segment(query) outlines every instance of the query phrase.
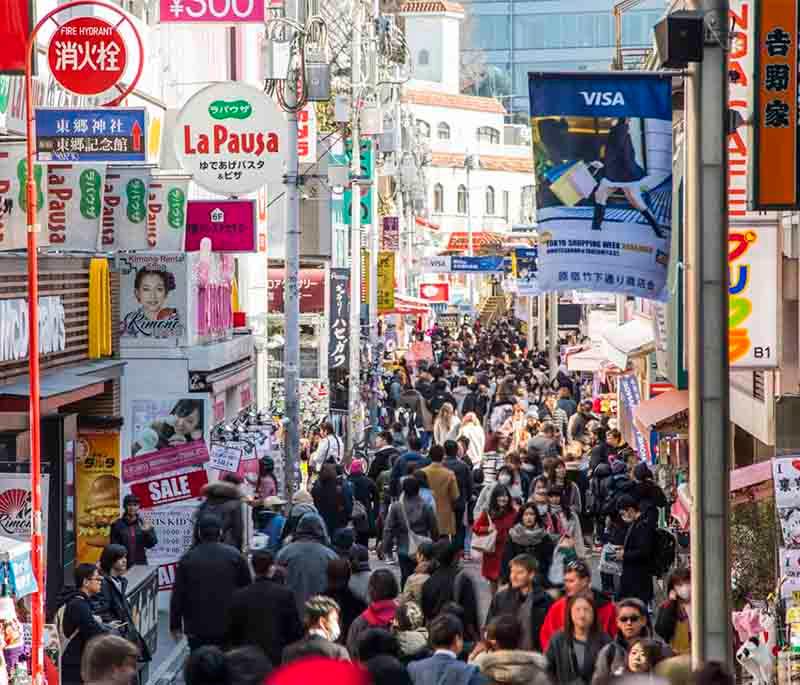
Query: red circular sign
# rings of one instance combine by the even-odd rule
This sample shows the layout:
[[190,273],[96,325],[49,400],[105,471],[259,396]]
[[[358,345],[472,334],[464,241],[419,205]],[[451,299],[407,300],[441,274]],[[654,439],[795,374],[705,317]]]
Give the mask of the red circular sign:
[[67,90],[78,95],[96,95],[106,91],[117,83],[124,73],[127,57],[125,43],[117,28],[105,20],[95,17],[78,17],[63,24],[53,33],[48,50],[48,59],[51,72],[58,83]]

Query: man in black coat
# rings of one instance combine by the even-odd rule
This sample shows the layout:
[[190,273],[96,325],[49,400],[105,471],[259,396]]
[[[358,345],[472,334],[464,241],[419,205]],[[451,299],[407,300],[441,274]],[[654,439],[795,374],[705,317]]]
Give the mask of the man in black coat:
[[124,514],[112,524],[110,532],[110,543],[127,547],[127,563],[129,568],[135,565],[147,565],[146,550],[155,546],[158,541],[155,531],[150,523],[143,520],[139,515],[140,501],[137,496],[130,494],[123,499]]
[[651,564],[654,553],[653,543],[654,539],[653,532],[641,515],[638,502],[632,495],[624,495],[617,501],[621,518],[629,527],[624,542],[622,552],[617,554],[622,563],[622,575],[620,581],[619,594],[621,598],[637,598],[647,605],[654,597]]
[[218,517],[206,513],[199,518],[197,525],[200,543],[185,553],[176,566],[174,583],[170,606],[170,630],[177,642],[182,632],[187,635],[190,651],[206,645],[222,646],[224,642],[227,615],[233,594],[237,589],[247,586],[251,583],[250,571],[246,560],[236,548],[221,542],[222,522]]
[[399,456],[399,451],[393,445],[392,434],[388,431],[382,431],[376,436],[375,441],[376,449],[372,461],[368,470],[367,476],[375,482],[380,474],[387,469],[391,469],[395,461]]
[[520,621],[522,628],[522,641],[519,648],[528,651],[543,652],[540,642],[540,632],[553,600],[541,587],[537,580],[538,564],[535,557],[523,553],[510,561],[510,587],[497,593],[492,600],[487,616],[486,625],[493,619],[504,614],[512,614]]
[[458,446],[455,441],[449,440],[444,443],[445,456],[444,465],[455,474],[458,486],[459,496],[453,506],[456,520],[456,534],[454,542],[459,548],[463,549],[466,535],[465,514],[468,510],[473,491],[472,469],[458,458]]
[[227,614],[225,641],[226,647],[233,648],[254,645],[260,647],[269,658],[273,665],[280,665],[284,648],[303,637],[303,630],[297,610],[295,599],[291,590],[268,577],[273,563],[273,555],[266,550],[256,550],[250,555],[256,578],[254,583],[234,592]]

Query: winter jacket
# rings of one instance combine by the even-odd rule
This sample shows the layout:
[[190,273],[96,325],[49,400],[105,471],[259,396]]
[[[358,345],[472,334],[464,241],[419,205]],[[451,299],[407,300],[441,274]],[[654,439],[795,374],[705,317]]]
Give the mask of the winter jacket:
[[462,424],[459,431],[459,437],[466,437],[469,441],[469,446],[467,452],[467,456],[473,467],[479,466],[482,462],[485,446],[485,434],[482,426],[472,423]]
[[110,544],[117,544],[125,547],[127,551],[128,568],[137,565],[147,565],[146,550],[154,547],[158,542],[155,529],[143,530],[141,525],[142,521],[139,517],[131,524],[125,515],[112,524],[110,532]]
[[654,551],[654,536],[646,521],[640,516],[628,529],[623,548],[622,573],[620,580],[619,597],[635,597],[648,604],[652,599],[654,594],[651,567]]
[[473,524],[472,531],[474,535],[485,535],[489,533],[490,525],[497,531],[494,551],[490,553],[484,553],[482,556],[481,573],[483,577],[491,581],[499,580],[504,552],[510,529],[515,525],[517,513],[513,507],[496,518],[491,517],[488,511],[482,512]]
[[689,625],[689,618],[685,610],[681,608],[681,604],[680,600],[673,600],[669,599],[660,606],[656,619],[655,628],[655,633],[676,651],[684,649],[686,645],[676,645],[674,641],[677,635],[679,626],[684,623],[686,627],[683,633],[691,638],[691,630]]
[[405,664],[425,658],[431,655],[428,645],[428,632],[426,628],[422,627],[416,630],[400,631],[394,632],[400,648],[400,660]]
[[361,503],[366,511],[369,525],[369,532],[374,530],[377,517],[379,504],[377,488],[374,482],[363,474],[351,474],[348,478],[351,487],[353,499]]
[[456,524],[454,508],[459,498],[459,489],[455,474],[441,463],[433,463],[423,469],[435,498],[439,535],[456,535]]
[[600,464],[608,464],[609,445],[605,441],[601,441],[591,449],[589,460],[589,472],[594,475],[595,470]]
[[140,658],[144,661],[151,661],[150,650],[142,636],[137,632],[127,595],[128,579],[123,576],[113,580],[108,576],[104,576],[100,592],[91,598],[92,609],[94,614],[99,616],[104,623],[109,623],[117,621],[126,624],[125,633],[126,637],[137,645],[140,651]]
[[463,403],[466,398],[470,393],[470,389],[466,386],[459,386],[452,391],[452,395],[456,402],[455,408],[458,414],[463,416]]
[[283,650],[282,662],[284,665],[300,659],[323,656],[323,658],[346,661],[350,660],[347,651],[343,646],[333,642],[318,634],[310,634],[305,637],[290,645]]
[[[554,602],[549,609],[540,633],[540,639],[543,650],[547,650],[552,637],[558,632],[563,630],[565,626],[567,601],[567,597],[562,597]],[[608,596],[601,592],[594,590],[593,591],[600,629],[612,638],[617,635],[617,614],[615,605]]]
[[225,636],[225,645],[230,648],[252,645],[260,646],[273,664],[280,664],[284,648],[303,637],[303,628],[292,591],[278,583],[266,578],[258,578],[255,583],[234,592],[227,616]]
[[347,636],[352,625],[358,618],[368,608],[368,603],[359,598],[348,586],[337,588],[328,587],[323,594],[335,600],[340,608],[339,624],[342,636]]
[[400,494],[400,485],[402,478],[408,474],[409,465],[414,464],[416,469],[429,465],[430,462],[428,458],[416,452],[409,451],[396,459],[391,469],[390,484],[390,492],[391,496],[397,498]]
[[474,391],[465,397],[462,407],[462,416],[473,411],[482,424],[485,420],[489,407],[491,399],[488,395],[482,395],[479,391]]
[[230,545],[218,542],[202,542],[185,553],[176,566],[174,582],[170,604],[170,630],[184,632],[187,636],[214,641],[222,641],[225,635],[227,614],[235,591],[250,584],[252,579],[248,562],[242,554]]
[[528,456],[541,461],[549,457],[558,457],[558,448],[556,441],[540,433],[530,438],[527,447],[527,452]]
[[293,591],[299,615],[303,615],[305,602],[313,596],[322,593],[327,585],[327,567],[330,560],[338,558],[337,554],[323,543],[324,537],[324,523],[319,515],[308,513],[298,523],[294,541],[280,550],[276,558],[277,563],[287,568],[287,585]]
[[457,416],[454,413],[448,426],[439,417],[434,423],[433,436],[434,444],[443,446],[448,441],[455,441],[458,436],[461,423]]
[[[605,685],[611,677],[618,677],[626,674],[627,657],[629,650],[628,642],[619,634],[616,638],[604,647],[598,655],[592,680],[592,685]],[[648,637],[659,643],[662,660],[674,656],[672,649],[659,638],[651,635],[649,629],[645,629],[645,634],[641,637]]]
[[480,637],[478,612],[477,595],[474,583],[467,573],[457,566],[449,566],[436,569],[422,587],[421,607],[425,618],[428,623],[438,615],[446,604],[453,601],[460,605],[464,611],[464,621],[465,635],[463,639],[476,641]]
[[634,495],[638,502],[641,516],[645,523],[651,530],[655,530],[658,526],[659,518],[659,510],[667,507],[668,503],[665,495],[663,491],[657,484],[649,480],[641,482],[637,482]]
[[410,663],[408,669],[413,685],[484,685],[489,682],[476,666],[471,664],[466,664],[448,654],[439,652],[426,659]]
[[591,636],[586,643],[586,653],[582,664],[576,664],[574,653],[573,638],[561,631],[554,635],[549,644],[546,655],[550,674],[554,681],[562,685],[589,685],[592,681],[594,669],[601,651],[612,639],[606,634],[601,632]]
[[523,633],[520,649],[530,651],[543,652],[540,642],[540,632],[553,599],[542,588],[537,585],[526,595],[511,587],[497,593],[492,600],[487,616],[486,624],[498,616],[508,614],[516,616],[520,621]]
[[351,657],[356,657],[358,642],[363,633],[372,628],[381,628],[389,630],[396,613],[398,605],[396,601],[391,599],[372,602],[351,624],[347,633],[346,645]]
[[64,635],[69,641],[62,657],[62,683],[78,683],[83,682],[80,676],[80,670],[81,658],[86,645],[93,637],[106,633],[108,630],[95,615],[89,596],[70,587],[65,593],[60,603],[65,605],[62,625]]
[[319,479],[315,482],[311,492],[317,511],[324,521],[329,534],[332,537],[336,531],[347,526],[352,514],[353,504],[353,497],[352,486],[344,479],[338,477],[334,480],[324,481]]
[[244,523],[242,507],[242,493],[237,485],[224,481],[216,481],[205,485],[201,493],[206,498],[196,511],[193,537],[195,546],[200,544],[199,533],[197,523],[204,514],[215,514],[222,522],[222,541],[242,551],[244,547]]
[[510,529],[501,564],[501,581],[509,582],[510,563],[513,558],[522,554],[528,554],[537,559],[540,577],[546,578],[553,558],[553,554],[558,540],[558,536],[547,532],[543,526],[538,526],[532,529],[525,528],[522,523],[518,523]]
[[395,541],[397,545],[398,553],[408,557],[409,541],[408,529],[406,525],[406,517],[413,532],[419,535],[435,540],[439,535],[437,519],[431,507],[425,503],[421,497],[408,497],[404,496],[390,505],[387,518],[384,525],[383,544],[384,553],[389,554]]
[[[293,539],[297,526],[300,521],[306,514],[311,513],[318,516],[318,512],[313,503],[308,504],[295,504],[291,507],[288,518],[281,535],[281,541],[283,542],[292,536]],[[323,543],[329,546],[330,542],[330,536],[326,526],[323,525],[324,538]]]
[[550,685],[547,660],[543,655],[529,650],[521,649],[519,650],[498,650],[480,653],[471,663],[478,667],[483,675],[494,685]]
[[466,464],[458,458],[446,458],[443,464],[455,474],[459,490],[459,496],[454,507],[456,517],[459,521],[460,518],[467,509],[472,496],[473,488],[472,469]]
[[277,512],[265,510],[258,513],[258,519],[259,525],[258,530],[267,535],[268,539],[268,543],[266,549],[275,554],[280,549],[283,531],[286,525],[287,520],[285,516]]

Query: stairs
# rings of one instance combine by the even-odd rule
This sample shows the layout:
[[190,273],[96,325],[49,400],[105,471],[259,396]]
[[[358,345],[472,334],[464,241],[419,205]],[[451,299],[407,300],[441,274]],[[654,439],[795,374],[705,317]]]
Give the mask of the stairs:
[[506,298],[503,294],[499,296],[491,296],[485,299],[479,304],[478,311],[478,317],[482,326],[486,327],[491,325],[497,319],[503,316],[506,310]]

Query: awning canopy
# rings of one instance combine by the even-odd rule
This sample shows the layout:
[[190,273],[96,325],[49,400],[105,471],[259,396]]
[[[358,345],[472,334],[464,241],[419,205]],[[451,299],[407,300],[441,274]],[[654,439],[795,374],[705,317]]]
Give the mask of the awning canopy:
[[434,231],[440,231],[440,226],[424,219],[425,218],[417,217],[415,219],[416,224],[420,226]]
[[393,309],[381,313],[384,314],[397,314],[420,315],[431,313],[431,309],[427,301],[411,296],[395,294],[395,304]]
[[606,343],[606,358],[620,369],[626,369],[630,358],[648,354],[655,350],[655,337],[652,322],[637,319],[633,319],[625,324],[604,332],[602,336]]
[[689,392],[682,390],[675,390],[663,393],[656,397],[642,402],[633,409],[633,416],[636,427],[646,435],[652,430],[656,430],[668,422],[673,422],[688,411],[689,403]]
[[567,367],[570,372],[589,372],[593,373],[599,371],[602,367],[605,357],[602,350],[598,349],[591,349],[567,355]]
[[[499,248],[503,246],[504,235],[497,233],[478,231],[472,233],[473,249]],[[449,234],[448,243],[446,249],[448,251],[467,251],[469,248],[469,232],[453,232]]]

